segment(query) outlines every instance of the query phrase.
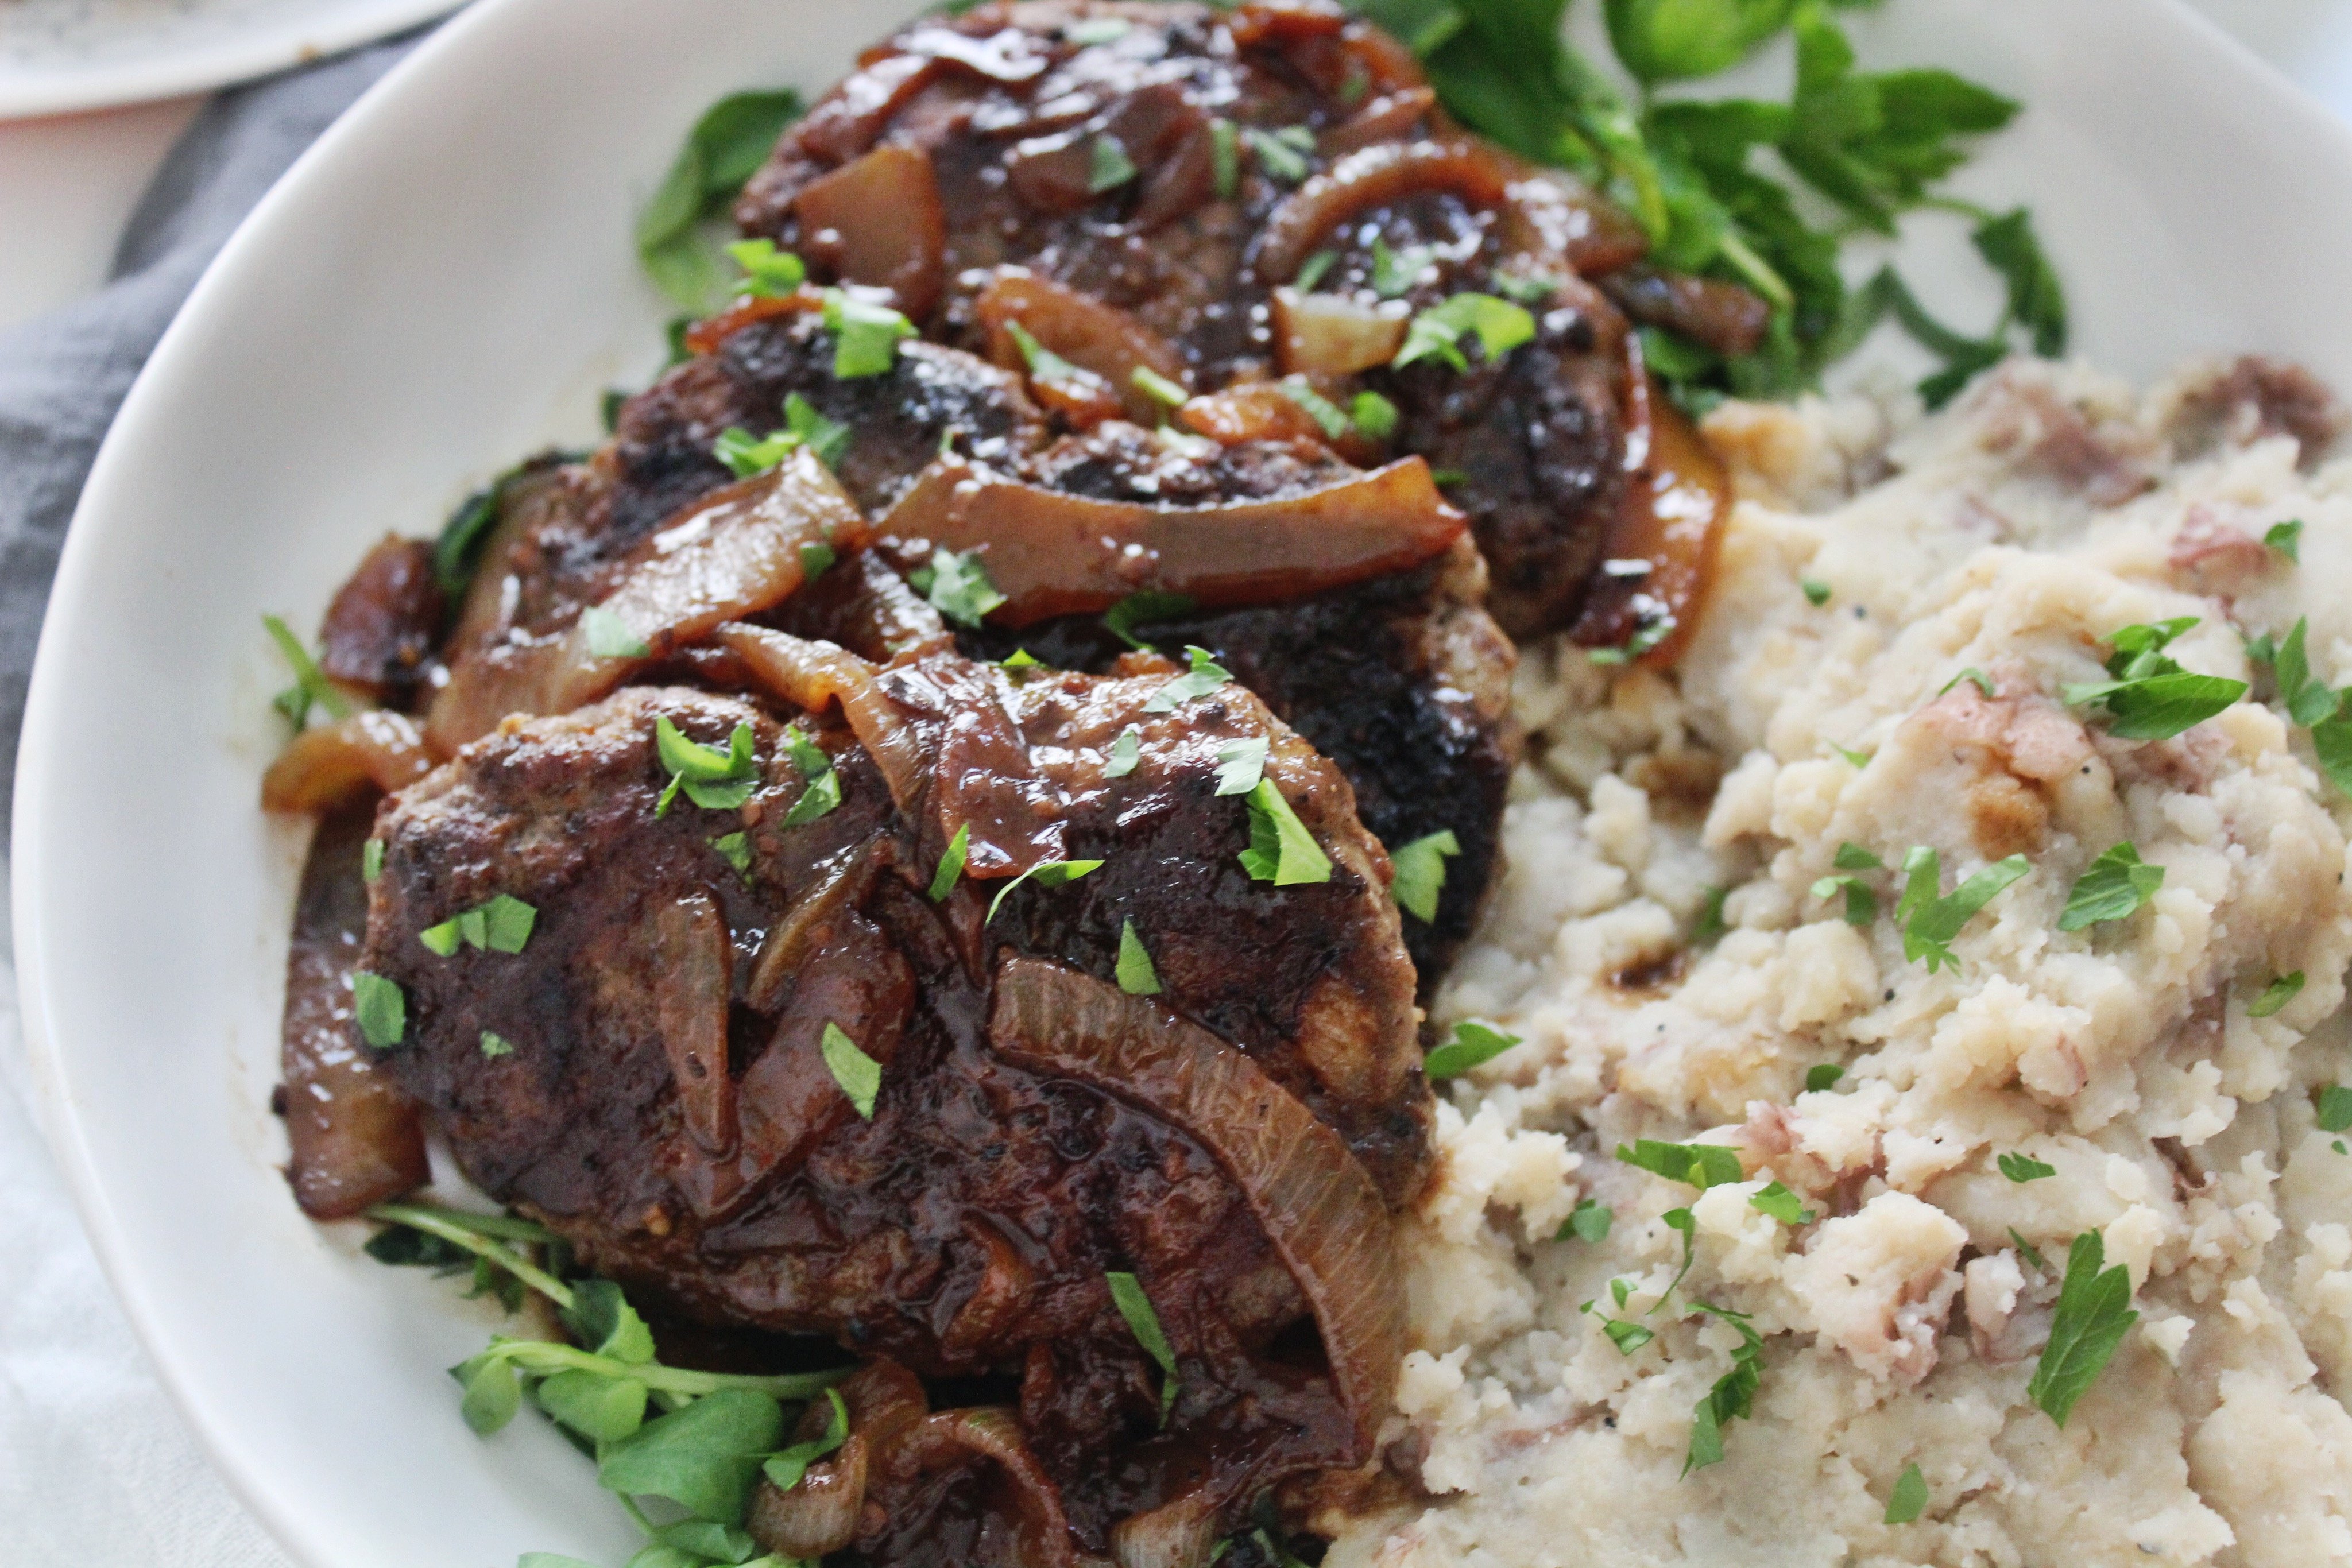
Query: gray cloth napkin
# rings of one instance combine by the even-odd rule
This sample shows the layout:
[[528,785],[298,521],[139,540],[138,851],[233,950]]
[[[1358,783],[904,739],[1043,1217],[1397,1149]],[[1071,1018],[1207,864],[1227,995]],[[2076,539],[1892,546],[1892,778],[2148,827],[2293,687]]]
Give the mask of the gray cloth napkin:
[[[0,904],[0,1563],[78,1564],[78,1568],[289,1568],[286,1557],[226,1490],[163,1394],[110,1294],[34,1124],[4,904]],[[245,214],[305,147],[415,42],[411,35],[226,93],[208,105],[173,152],[128,225],[105,290],[84,302],[0,335],[0,854],[5,854],[18,728],[37,638],[68,522],[101,438],[135,375],[204,268]]]
[[204,269],[245,214],[310,143],[415,43],[414,34],[223,93],[205,108],[170,155],[126,226],[107,287],[89,299],[0,334],[0,853],[6,850],[19,726],[35,647],[66,528],[102,437],[136,374]]

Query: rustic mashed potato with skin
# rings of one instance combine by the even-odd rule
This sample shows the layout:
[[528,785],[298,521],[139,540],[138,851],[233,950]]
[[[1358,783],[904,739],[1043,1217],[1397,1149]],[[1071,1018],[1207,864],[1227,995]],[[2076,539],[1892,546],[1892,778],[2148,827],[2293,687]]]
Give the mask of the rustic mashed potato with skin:
[[[2352,684],[2352,463],[2326,460],[2319,410],[2291,378],[2242,365],[2189,372],[2144,396],[2085,371],[2015,362],[1899,434],[1876,404],[1724,408],[1707,424],[1742,480],[1715,600],[1675,672],[1607,671],[1566,648],[1528,650],[1517,695],[1532,741],[1506,826],[1510,867],[1482,936],[1434,1005],[1438,1020],[1488,1019],[1525,1042],[1454,1082],[1440,1109],[1441,1172],[1407,1228],[1413,1331],[1382,1481],[1363,1490],[1328,1564],[2310,1564],[2352,1556],[2352,1154],[2316,1124],[2315,1095],[2352,1069],[2342,1008],[2352,937],[2351,812],[2241,638],[2307,622],[2313,675]],[[2246,699],[2170,740],[2121,741],[2059,689],[2097,679],[2117,627],[2199,617],[2168,651],[2190,671],[2252,682]],[[2128,1275],[2138,1318],[2062,1428],[2028,1396],[2073,1239],[2093,1230]],[[1855,872],[1878,905],[1864,925],[1812,890],[1848,841],[1896,867],[1914,845],[1939,852],[1944,887],[2012,853],[2032,868],[1966,923],[1939,972],[1904,956],[1896,870]],[[1734,1366],[1741,1326],[1691,1301],[1747,1314],[1762,1347],[1751,1417],[1723,1426],[1723,1460],[1683,1474],[1696,1405]],[[2062,932],[2069,891],[2096,856],[2125,841],[2165,875],[2126,918]],[[1700,1190],[1612,1157],[1641,1136],[1734,1148],[1747,1180]],[[1884,1523],[1898,1479],[1916,1463],[1927,1494],[1916,1522]],[[1784,1224],[1749,1200],[1777,1180],[1810,1215]],[[1614,1215],[1597,1243],[1562,1227],[1587,1197]],[[2269,1017],[2249,1011],[2275,977],[2301,973],[2303,988]],[[1696,1261],[1670,1294],[1685,1241],[1665,1217],[1687,1208]],[[2055,1174],[2014,1183],[1996,1163],[2026,1155]],[[2262,540],[2298,518],[2300,563]],[[1832,1087],[1806,1091],[1815,1066],[1844,1070]]]

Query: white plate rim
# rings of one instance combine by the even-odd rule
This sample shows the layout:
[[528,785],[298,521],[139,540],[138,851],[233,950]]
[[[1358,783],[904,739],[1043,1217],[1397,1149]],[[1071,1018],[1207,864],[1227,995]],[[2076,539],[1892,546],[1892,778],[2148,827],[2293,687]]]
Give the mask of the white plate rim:
[[[163,1312],[122,1233],[115,1204],[65,1086],[66,1053],[50,1022],[52,959],[41,920],[53,869],[53,844],[45,832],[49,759],[72,739],[62,694],[67,679],[54,648],[96,584],[94,539],[105,525],[128,448],[136,444],[143,426],[166,417],[179,361],[204,329],[213,301],[265,246],[278,215],[305,199],[310,184],[331,172],[344,147],[368,140],[391,104],[463,52],[507,10],[532,0],[481,0],[427,38],[331,125],[259,202],[204,275],[138,376],[100,451],[62,549],[36,658],[25,712],[12,821],[15,859],[10,893],[21,1015],[40,1123],[106,1276],[172,1402],[232,1490],[297,1561],[326,1568],[334,1559],[302,1512],[263,1476],[236,1465],[221,1416],[193,1397],[184,1370],[161,1350]],[[2296,119],[2296,129],[2337,148],[2352,168],[2352,131],[2281,73],[2179,0],[2124,0],[2147,8],[2154,22],[2186,31],[2271,105]],[[421,16],[446,9],[447,0],[415,6]]]
[[0,120],[36,118],[142,103],[226,87],[317,60],[396,33],[451,11],[465,0],[360,0],[337,5],[317,23],[278,17],[192,48],[57,71],[0,68]]

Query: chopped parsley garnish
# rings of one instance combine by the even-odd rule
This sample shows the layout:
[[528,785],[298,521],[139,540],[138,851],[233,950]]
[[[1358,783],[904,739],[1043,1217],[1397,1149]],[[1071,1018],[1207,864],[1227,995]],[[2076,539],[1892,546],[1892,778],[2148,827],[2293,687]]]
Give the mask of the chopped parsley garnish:
[[1888,1525],[1906,1524],[1916,1521],[1924,1511],[1928,1499],[1928,1490],[1918,1464],[1915,1461],[1906,1466],[1891,1492],[1884,1515],[1884,1522]]
[[364,1040],[375,1050],[388,1050],[401,1043],[404,1034],[405,1014],[404,994],[398,984],[382,976],[362,969],[352,974],[353,1015]]
[[905,316],[891,308],[837,287],[824,290],[824,325],[837,335],[832,370],[835,379],[847,380],[889,373],[895,365],[900,341],[917,335],[917,329]]
[[1731,1420],[1751,1416],[1754,1396],[1760,1384],[1762,1341],[1747,1314],[1694,1301],[1690,1305],[1734,1326],[1742,1342],[1732,1353],[1733,1368],[1715,1382],[1708,1394],[1697,1402],[1683,1475],[1723,1459],[1722,1427]]
[[2063,1428],[2076,1402],[2098,1376],[2139,1314],[2128,1307],[2131,1291],[2128,1271],[2123,1265],[2104,1268],[2104,1239],[2094,1229],[2074,1239],[2047,1342],[2026,1392]]
[[2091,925],[2123,919],[2137,912],[2161,886],[2165,874],[2164,867],[2143,862],[2131,841],[2123,841],[2098,855],[2074,885],[2057,924],[2061,931],[2075,931]]
[[747,722],[735,724],[726,750],[689,740],[667,716],[656,716],[656,749],[661,766],[672,775],[656,805],[655,816],[662,818],[681,789],[697,806],[713,810],[731,810],[741,805],[758,783],[753,731]]
[[1303,126],[1287,126],[1270,132],[1254,128],[1244,128],[1239,134],[1255,154],[1262,171],[1270,178],[1282,184],[1296,185],[1307,179],[1312,169],[1307,158],[1316,151],[1314,133]]
[[1302,292],[1312,292],[1336,264],[1339,257],[1336,250],[1326,248],[1311,253],[1300,266],[1293,280],[1293,287]]
[[1135,634],[1139,624],[1181,616],[1195,608],[1195,601],[1190,595],[1146,590],[1128,594],[1102,614],[1103,625],[1129,647],[1141,651],[1150,646]]
[[986,615],[1007,601],[991,580],[977,549],[958,553],[940,549],[935,549],[929,564],[914,574],[914,584],[943,616],[959,626],[978,627]]
[[495,1059],[512,1054],[516,1049],[512,1043],[494,1031],[485,1030],[480,1035],[479,1051],[485,1059]]
[[1042,862],[1031,866],[1005,883],[991,903],[986,921],[992,922],[1003,904],[1015,889],[1034,880],[1040,886],[1053,887],[1061,886],[1087,875],[1105,862],[1101,859]]
[[[790,1491],[804,1479],[810,1465],[839,1449],[847,1437],[848,1416],[845,1402],[836,1389],[828,1388],[824,1393],[831,1405],[825,1431],[817,1437],[788,1447],[764,1460],[761,1470],[767,1479],[782,1490]],[[732,1555],[731,1552],[722,1554],[722,1559]]]
[[1290,376],[1276,383],[1282,392],[1309,415],[1328,439],[1337,440],[1346,437],[1351,427],[1347,413],[1317,392],[1302,376]]
[[1427,1052],[1424,1061],[1424,1075],[1433,1082],[1454,1077],[1484,1063],[1522,1042],[1520,1038],[1477,1022],[1466,1020],[1454,1024],[1450,1040]]
[[1136,932],[1133,919],[1123,921],[1116,966],[1116,979],[1120,989],[1129,995],[1150,996],[1161,994],[1162,988],[1150,953]]
[[1394,434],[1399,423],[1399,411],[1392,402],[1376,391],[1365,390],[1356,393],[1349,405],[1349,417],[1359,431],[1371,440],[1386,442]]
[[1459,842],[1452,830],[1441,830],[1402,845],[1391,854],[1395,872],[1391,893],[1396,904],[1423,922],[1434,922],[1447,873],[1445,859],[1461,854]]
[[1749,1207],[1771,1218],[1792,1227],[1811,1223],[1814,1218],[1814,1211],[1804,1207],[1800,1196],[1775,1180],[1748,1198]]
[[321,706],[334,718],[347,717],[354,711],[351,703],[328,679],[310,653],[280,617],[265,614],[263,624],[293,671],[296,685],[272,697],[272,704],[298,730],[306,726],[312,706]]
[[1799,586],[1804,597],[1811,605],[1817,607],[1826,604],[1832,594],[1831,585],[1819,580],[1807,577],[1799,579]]
[[806,267],[798,255],[779,249],[771,239],[756,238],[730,244],[723,248],[744,274],[735,286],[737,294],[749,297],[778,298],[795,293],[805,280]]
[[1692,941],[1701,946],[1709,946],[1720,939],[1728,929],[1724,910],[1729,890],[1721,886],[1710,885],[1705,891],[1700,913],[1694,924],[1691,935]]
[[641,658],[648,655],[649,650],[644,641],[632,632],[626,622],[616,612],[597,604],[583,611],[581,620],[591,656],[597,658]]
[[1247,737],[1223,743],[1218,749],[1217,784],[1213,794],[1219,797],[1247,794],[1256,788],[1261,779],[1269,745],[1266,737]]
[[802,444],[799,436],[784,429],[761,437],[740,426],[730,426],[720,433],[711,447],[712,455],[739,478],[750,478],[775,468]]
[[1990,698],[1996,695],[1996,689],[1990,678],[1974,665],[1963,669],[1938,689],[1937,695],[1940,696],[1950,692],[1964,680],[1976,686],[1983,696]]
[[1392,251],[1383,240],[1376,238],[1373,245],[1370,280],[1374,292],[1383,298],[1394,298],[1410,291],[1433,264],[1434,250],[1427,245],[1409,246],[1402,252]]
[[2276,644],[2272,660],[2279,695],[2294,723],[2309,727],[2319,725],[2335,714],[2338,706],[2338,695],[2311,675],[2305,647],[2308,618],[2300,618],[2284,640]]
[[1846,747],[1831,743],[1832,750],[1851,765],[1858,768],[1866,768],[1871,760],[1873,753]]
[[2011,1152],[2000,1155],[1996,1163],[2000,1172],[2011,1183],[2021,1185],[2057,1175],[2055,1166],[2024,1155]]
[[1138,1343],[1160,1367],[1164,1376],[1160,1424],[1165,1427],[1179,1393],[1179,1372],[1177,1359],[1153,1305],[1135,1274],[1113,1270],[1105,1274],[1112,1301]]
[[2295,971],[2285,975],[2273,977],[2264,989],[2248,1007],[2248,1015],[2257,1018],[2266,1018],[2280,1012],[2304,988],[2306,977],[2303,971]]
[[535,925],[537,910],[532,904],[501,893],[485,903],[418,932],[420,943],[438,956],[450,956],[462,943],[482,950],[511,955],[521,953]]
[[2162,650],[2198,622],[2197,617],[2181,617],[2153,624],[2135,624],[2117,629],[2108,640],[2114,651],[2106,663],[2109,681],[2064,685],[2060,695],[2070,706],[2103,706],[2109,716],[2108,733],[2121,739],[2161,739],[2176,736],[2228,708],[2247,692],[2245,682],[2187,673]]
[[1555,1234],[1554,1241],[1565,1241],[1572,1236],[1588,1243],[1598,1244],[1606,1239],[1613,1224],[1613,1211],[1595,1199],[1587,1197],[1580,1200]]
[[1210,695],[1229,683],[1232,678],[1230,672],[1215,663],[1208,651],[1196,645],[1188,645],[1185,651],[1190,664],[1188,672],[1166,684],[1145,703],[1144,712],[1154,714],[1171,713],[1185,703]]
[[1804,1090],[1809,1092],[1830,1090],[1845,1076],[1845,1070],[1839,1065],[1823,1063],[1809,1067],[1804,1082]]
[[1170,408],[1179,407],[1189,401],[1192,394],[1183,385],[1145,365],[1137,365],[1130,373],[1130,383],[1148,396]]
[[838,558],[835,549],[829,544],[819,542],[807,542],[798,546],[798,554],[804,581],[812,580],[821,576],[835,563]]
[[1102,134],[1096,137],[1091,145],[1087,189],[1089,193],[1097,195],[1126,184],[1135,179],[1138,170],[1121,141],[1113,135]]
[[1237,193],[1239,180],[1239,152],[1237,129],[1231,120],[1217,117],[1210,121],[1213,191],[1219,200],[1230,200]]
[[1858,877],[1851,874],[1833,874],[1822,877],[1811,885],[1811,892],[1813,897],[1827,900],[1843,891],[1843,917],[1851,925],[1866,926],[1875,919],[1877,907],[1875,893]]
[[363,843],[362,852],[362,873],[363,882],[372,883],[381,876],[385,846],[383,841],[371,838]]
[[1602,1332],[1622,1354],[1630,1355],[1652,1342],[1655,1338],[1654,1331],[1640,1323],[1620,1319],[1603,1318],[1601,1322]]
[[[828,469],[835,468],[846,452],[853,434],[848,425],[826,417],[800,393],[796,392],[786,394],[784,408],[787,430],[798,437]],[[804,551],[812,547],[803,546]]]
[[959,826],[941,856],[929,888],[929,895],[934,903],[944,902],[964,872],[969,850],[970,830],[968,822]]
[[1132,724],[1121,730],[1111,746],[1105,767],[1106,778],[1123,778],[1133,772],[1139,763],[1140,741],[1139,730]]
[[783,731],[781,743],[805,781],[804,789],[781,821],[783,828],[797,827],[820,819],[838,807],[842,799],[842,783],[832,758],[794,724]]
[[821,1036],[821,1053],[834,1078],[862,1119],[871,1119],[881,1080],[881,1065],[863,1051],[836,1023],[827,1020]]
[[751,880],[752,856],[746,833],[739,831],[712,838],[709,841],[710,847],[748,883]]
[[2352,1129],[2352,1089],[2332,1083],[2323,1090],[2316,1103],[2316,1121],[2320,1130],[2332,1134]]
[[1391,364],[1399,370],[1425,358],[1437,358],[1458,371],[1468,371],[1468,361],[1459,344],[1465,333],[1477,337],[1488,363],[1496,362],[1516,347],[1532,340],[1536,334],[1535,319],[1526,308],[1492,295],[1465,291],[1416,314],[1409,325],[1406,338]]
[[1090,373],[1045,346],[1020,322],[1015,320],[1006,323],[1006,329],[1022,354],[1028,373],[1038,382],[1059,385],[1081,384],[1088,379]]
[[2301,519],[2290,519],[2273,525],[2263,535],[2263,544],[2299,565],[2300,538],[2305,526]]
[[1906,959],[1927,962],[1930,974],[1948,965],[1957,970],[1959,964],[1948,946],[1963,926],[1996,894],[2029,873],[2031,866],[2023,855],[2013,855],[1985,867],[1963,881],[1951,894],[1937,896],[1941,875],[1938,852],[1927,846],[1916,846],[1905,859],[1906,886],[1894,915],[1902,927]]
[[1242,864],[1252,879],[1284,886],[1329,882],[1332,864],[1274,781],[1262,779],[1245,797],[1249,810],[1250,846],[1238,853]]
[[792,89],[737,93],[720,99],[699,118],[636,225],[635,237],[644,269],[671,299],[691,312],[705,309],[719,288],[719,263],[700,231],[705,221],[720,215],[772,152],[785,126],[801,114],[801,99]]
[[1639,1138],[1633,1145],[1618,1145],[1616,1159],[1671,1180],[1682,1182],[1704,1189],[1745,1179],[1738,1152],[1726,1146],[1698,1144],[1679,1144]]
[[2049,1270],[2046,1261],[2039,1250],[2014,1228],[2011,1226],[2008,1229],[2008,1235],[2022,1258],[2037,1270],[2046,1274]]

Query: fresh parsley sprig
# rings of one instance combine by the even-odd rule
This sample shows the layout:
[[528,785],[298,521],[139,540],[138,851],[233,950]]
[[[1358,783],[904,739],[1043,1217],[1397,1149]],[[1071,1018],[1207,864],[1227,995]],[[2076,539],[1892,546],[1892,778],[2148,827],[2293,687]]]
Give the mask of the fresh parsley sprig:
[[1986,866],[1961,882],[1951,893],[1939,895],[1941,874],[1939,854],[1933,847],[1915,846],[1902,862],[1906,881],[1894,917],[1902,928],[1905,956],[1908,961],[1925,961],[1931,974],[1947,966],[1958,970],[1958,963],[1949,946],[1963,926],[1996,894],[2029,873],[2031,863],[2020,853]]
[[707,308],[720,290],[721,271],[715,246],[703,231],[705,224],[721,214],[768,156],[785,127],[801,114],[800,95],[787,89],[732,94],[718,101],[698,120],[656,193],[639,216],[635,235],[641,263],[655,283],[677,305],[692,312]]
[[2179,617],[2155,623],[2128,625],[2118,629],[2108,637],[2112,652],[2105,665],[2111,679],[2102,682],[2067,684],[2062,687],[2061,697],[2068,706],[2103,707],[2108,716],[2107,731],[2119,739],[2161,739],[2176,736],[2228,708],[2249,690],[2245,682],[2187,672],[2163,650],[2199,622],[2197,617]]
[[2072,1245],[2047,1343],[2026,1392],[2063,1429],[2074,1406],[2101,1373],[2140,1313],[2127,1307],[2132,1291],[2125,1266],[2105,1267],[2103,1237],[2095,1229],[2077,1236]]
[[1442,830],[1410,841],[1391,852],[1394,876],[1391,891],[1394,903],[1423,923],[1434,922],[1447,875],[1446,860],[1462,853],[1457,837],[1451,830]]
[[2057,924],[2061,931],[2076,931],[2091,925],[2124,919],[2135,913],[2162,887],[2166,868],[2142,862],[2133,843],[2127,841],[2115,845],[2095,859],[2074,883]]

